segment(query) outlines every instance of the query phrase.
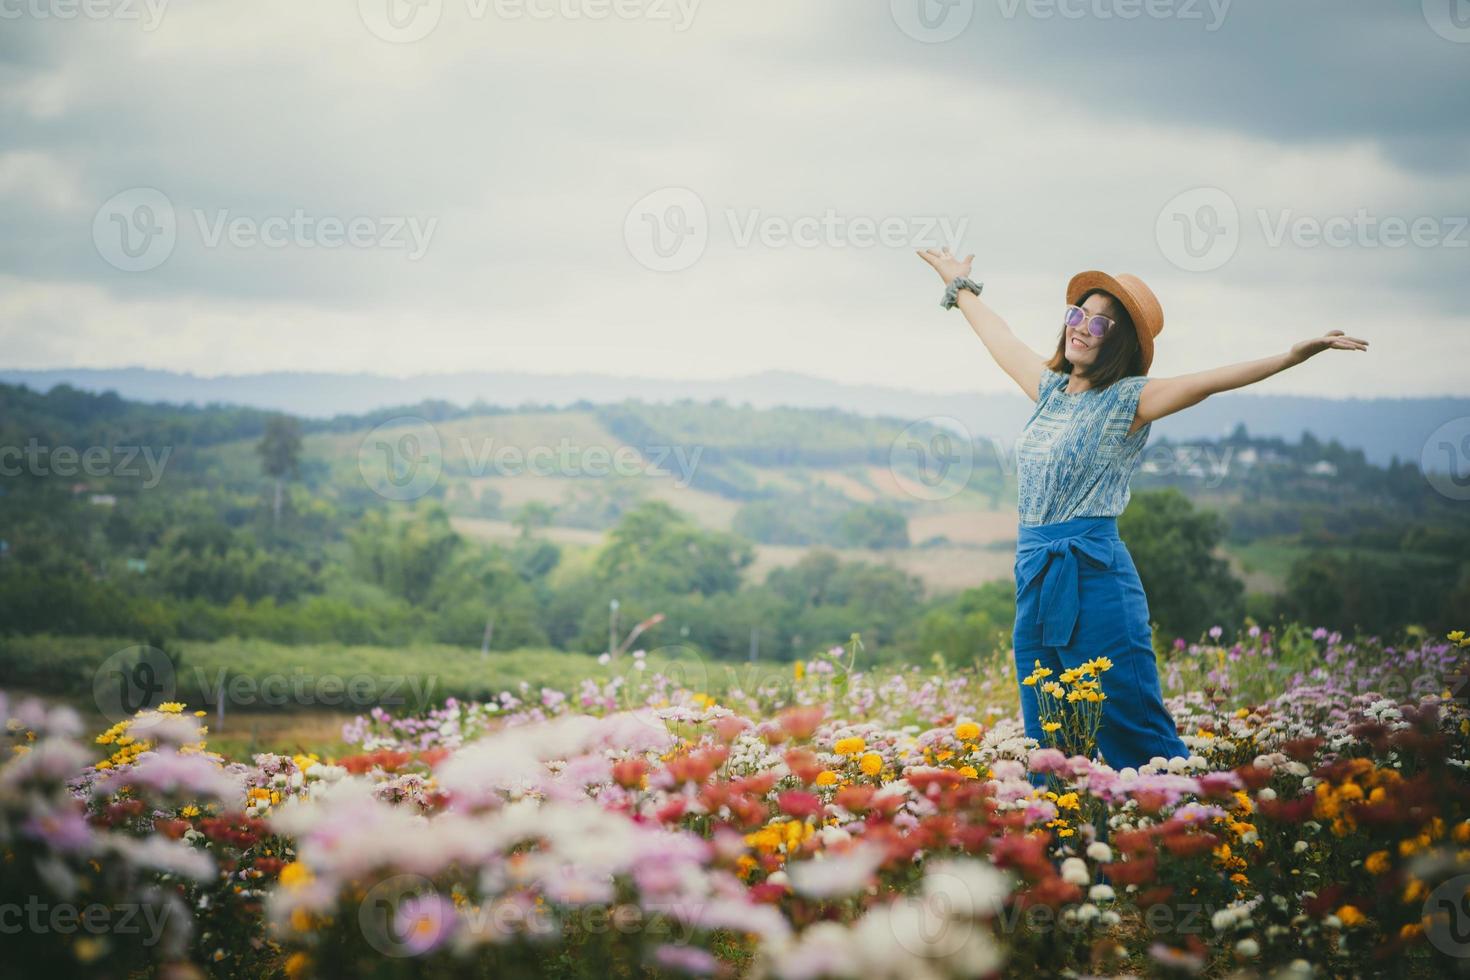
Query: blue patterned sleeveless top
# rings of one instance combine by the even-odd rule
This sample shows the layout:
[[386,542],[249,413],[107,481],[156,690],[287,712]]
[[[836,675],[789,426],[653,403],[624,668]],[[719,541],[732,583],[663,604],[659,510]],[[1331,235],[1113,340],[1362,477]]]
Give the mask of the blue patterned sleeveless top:
[[1129,436],[1141,391],[1148,379],[1140,374],[1123,378],[1106,387],[1068,395],[1065,390],[1070,376],[1043,367],[1036,406],[1017,445],[1018,507],[1022,525],[1052,524],[1078,517],[1121,515],[1130,497],[1129,483],[1151,429],[1151,421]]

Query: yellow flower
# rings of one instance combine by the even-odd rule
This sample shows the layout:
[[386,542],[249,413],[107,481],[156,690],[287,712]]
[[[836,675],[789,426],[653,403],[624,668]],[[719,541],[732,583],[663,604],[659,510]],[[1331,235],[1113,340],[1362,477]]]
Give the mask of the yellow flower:
[[799,682],[803,680],[804,676],[804,662],[798,660],[793,663],[793,671],[794,679]]
[[1099,673],[1109,670],[1113,667],[1112,661],[1106,657],[1098,657],[1089,661],[1084,665]]
[[1049,682],[1041,687],[1043,692],[1053,697],[1058,698],[1064,696],[1064,688],[1059,684],[1055,682]]
[[180,815],[185,818],[197,817],[200,813],[199,807],[191,804],[182,808]]
[[863,774],[871,777],[879,774],[882,770],[884,763],[882,756],[875,752],[868,752],[861,757],[859,765]]
[[1390,867],[1389,854],[1386,850],[1379,850],[1371,854],[1365,859],[1364,866],[1371,874],[1378,875],[1383,873]]
[[183,712],[185,705],[179,702],[166,702],[159,705],[157,710],[160,712],[177,714]]
[[1365,916],[1355,906],[1349,905],[1345,905],[1337,910],[1336,914],[1346,928],[1354,928],[1363,924],[1366,920]]
[[1056,722],[1048,722],[1043,724],[1043,730],[1048,733],[1056,732],[1061,729],[1062,725]]
[[291,862],[283,867],[279,874],[279,879],[282,886],[293,887],[309,883],[313,878],[309,868],[301,862]]
[[962,722],[955,726],[954,733],[955,737],[962,741],[971,741],[979,738],[980,734],[980,729],[977,723],[971,722]]
[[855,736],[839,739],[834,746],[834,751],[840,755],[855,755],[864,751],[866,744],[864,740],[860,737]]
[[974,767],[966,765],[959,768],[958,772],[967,778],[973,779],[978,778],[978,774]]
[[829,770],[823,770],[816,778],[816,785],[820,787],[828,787],[836,784],[838,780],[837,774]]
[[307,932],[311,930],[313,925],[311,913],[303,907],[298,907],[293,909],[290,915],[290,922],[291,928],[297,932]]

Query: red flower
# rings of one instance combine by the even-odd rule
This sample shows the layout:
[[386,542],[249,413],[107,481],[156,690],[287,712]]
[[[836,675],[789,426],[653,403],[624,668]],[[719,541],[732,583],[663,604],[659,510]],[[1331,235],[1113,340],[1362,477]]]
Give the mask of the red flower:
[[787,889],[782,885],[765,882],[748,888],[748,895],[755,903],[776,904],[785,896]]
[[160,818],[154,820],[154,829],[160,833],[172,839],[180,839],[190,826],[187,820],[179,819]]
[[1306,737],[1287,741],[1282,746],[1283,753],[1294,760],[1305,763],[1311,762],[1319,748],[1324,744],[1324,739],[1317,737]]
[[382,749],[377,751],[345,757],[338,762],[352,774],[364,774],[380,768],[386,771],[393,771],[407,764],[412,758],[411,752]]
[[284,866],[285,862],[279,858],[269,857],[263,857],[257,859],[254,863],[254,867],[265,875],[276,875]]
[[732,742],[750,725],[744,719],[731,715],[717,719],[714,723],[714,729],[720,740],[726,743]]
[[801,740],[810,739],[821,723],[825,710],[820,706],[790,707],[779,714],[778,721],[783,732],[795,739]]
[[943,768],[927,768],[925,769],[910,769],[903,774],[905,779],[920,795],[932,795],[931,790],[935,791],[956,785],[964,781],[965,777],[955,770]]
[[637,789],[641,787],[643,779],[649,768],[647,763],[640,759],[631,758],[621,760],[613,764],[611,771],[613,779],[620,786],[626,789]]
[[835,795],[835,801],[837,805],[855,814],[861,814],[870,808],[875,791],[873,787],[865,785],[848,785],[840,788]]
[[811,784],[823,770],[814,753],[806,749],[793,749],[785,754],[785,761],[792,774],[804,783]]
[[1191,857],[1206,853],[1218,845],[1219,841],[1214,835],[1205,833],[1196,834],[1186,833],[1169,833],[1162,838],[1162,846],[1172,854],[1179,857]]
[[1257,767],[1253,764],[1245,764],[1233,770],[1248,789],[1257,790],[1269,784],[1275,774],[1268,768]]
[[1113,862],[1103,866],[1109,878],[1116,883],[1126,885],[1131,884],[1140,885],[1153,881],[1156,876],[1157,863],[1154,857],[1144,857],[1122,862]]
[[801,819],[820,816],[823,810],[823,803],[816,795],[801,791],[787,791],[778,794],[777,799],[778,806],[782,812],[794,818]]

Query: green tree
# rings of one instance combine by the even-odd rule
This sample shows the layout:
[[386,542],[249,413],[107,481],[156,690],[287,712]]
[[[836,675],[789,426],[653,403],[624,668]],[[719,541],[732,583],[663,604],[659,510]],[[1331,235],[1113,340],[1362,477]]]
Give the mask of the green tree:
[[962,663],[996,652],[998,643],[1008,645],[1014,624],[1016,608],[1014,583],[1008,579],[988,583],[936,601],[921,616],[917,625],[917,653],[921,655],[940,653],[949,661]]
[[273,522],[278,525],[282,503],[284,482],[287,476],[295,476],[299,471],[302,441],[299,421],[293,417],[277,413],[267,420],[265,432],[256,449],[261,458],[263,472],[274,481]]
[[875,549],[906,548],[909,544],[907,520],[903,514],[892,508],[876,504],[864,504],[851,509],[842,515],[838,522],[838,535],[843,544],[852,547]]
[[512,522],[517,527],[522,538],[529,538],[536,529],[545,527],[550,525],[555,512],[555,508],[543,502],[537,501],[529,501],[518,508]]
[[1244,605],[1244,585],[1230,574],[1228,562],[1217,555],[1226,528],[1216,512],[1198,510],[1178,489],[1169,489],[1134,493],[1129,506],[1118,521],[1119,531],[1135,563],[1147,597],[1151,619],[1169,636],[1194,640],[1216,623],[1230,629],[1241,621]]
[[741,584],[741,572],[754,558],[750,544],[729,534],[703,530],[684,515],[663,501],[648,501],[628,512],[609,534],[609,540],[597,558],[596,566],[599,578],[610,586],[614,584],[626,595],[670,594],[683,595],[694,593],[705,595],[735,591]]

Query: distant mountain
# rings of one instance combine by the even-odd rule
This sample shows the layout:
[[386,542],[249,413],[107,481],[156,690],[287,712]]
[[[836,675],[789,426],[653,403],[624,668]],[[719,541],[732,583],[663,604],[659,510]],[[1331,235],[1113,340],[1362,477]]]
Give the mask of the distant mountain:
[[[275,372],[211,377],[142,368],[112,369],[0,370],[0,380],[44,391],[63,383],[88,391],[114,391],[125,398],[179,404],[235,404],[319,418],[367,412],[434,399],[465,405],[478,401],[506,407],[618,402],[631,399],[655,402],[720,400],[757,407],[835,408],[866,415],[910,419],[947,416],[960,420],[976,438],[1012,439],[1030,415],[1032,405],[1019,393],[936,393],[841,383],[789,372],[770,372],[714,381],[694,381],[587,374],[542,375],[510,372],[464,372],[396,378],[382,375],[311,372]],[[1393,458],[1418,464],[1427,438],[1445,422],[1470,415],[1470,398],[1328,398],[1231,392],[1223,394],[1154,425],[1153,437],[1181,441],[1222,437],[1243,424],[1251,435],[1298,440],[1305,430],[1320,440],[1362,450],[1369,461],[1386,466]]]

